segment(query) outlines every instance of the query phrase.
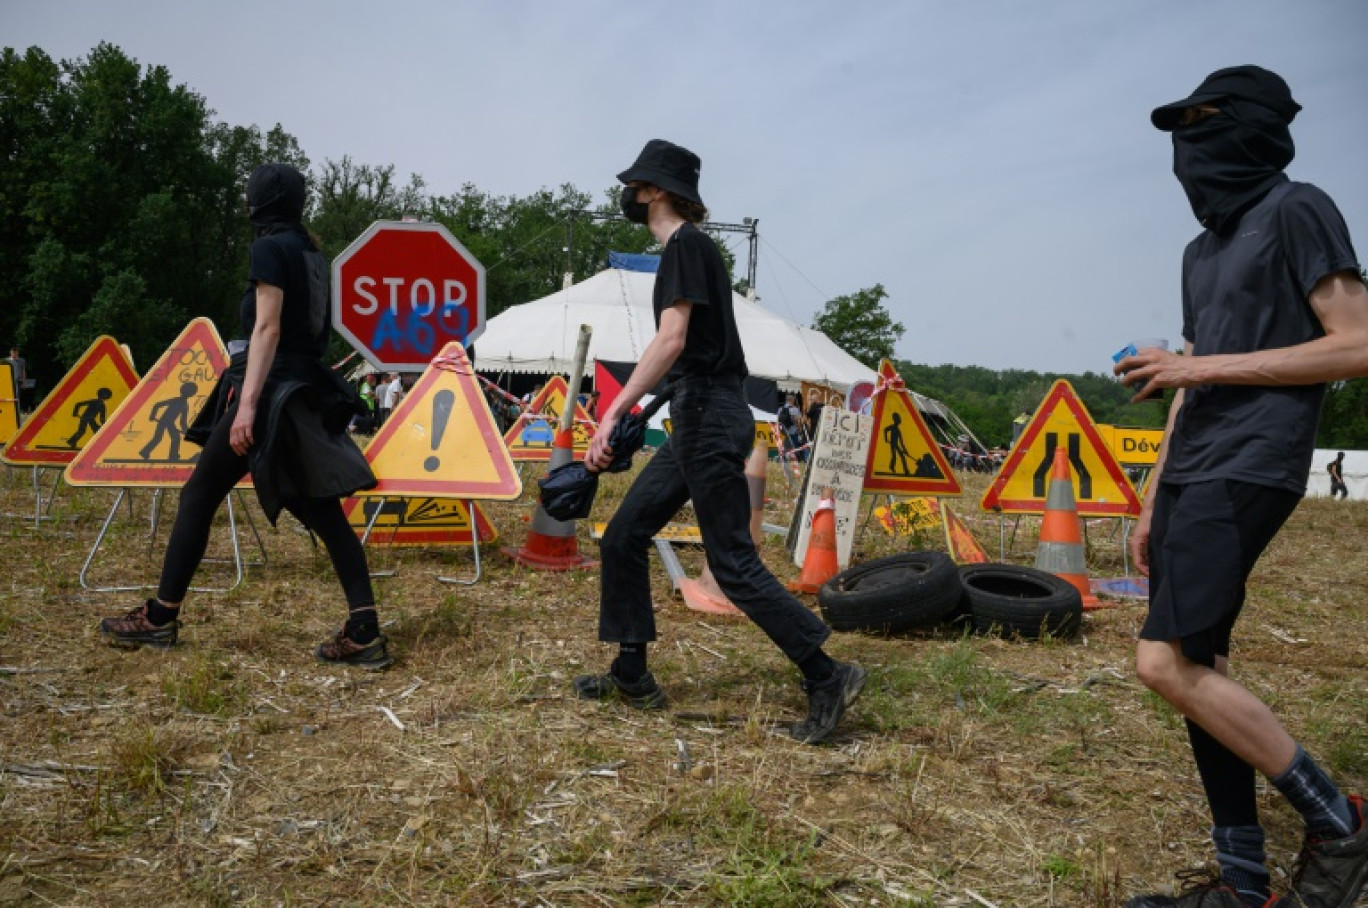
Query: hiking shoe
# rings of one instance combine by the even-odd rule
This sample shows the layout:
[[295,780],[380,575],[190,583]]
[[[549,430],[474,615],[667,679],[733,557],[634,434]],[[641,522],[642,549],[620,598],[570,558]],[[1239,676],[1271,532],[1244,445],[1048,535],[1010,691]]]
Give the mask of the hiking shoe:
[[826,738],[838,725],[845,711],[858,697],[867,679],[867,671],[859,666],[851,663],[837,663],[837,667],[831,678],[821,682],[803,681],[802,685],[809,697],[809,715],[807,719],[794,725],[791,730],[792,737],[801,743],[816,744]]
[[1368,880],[1368,804],[1362,796],[1350,795],[1350,805],[1359,820],[1359,829],[1351,835],[1335,839],[1307,839],[1303,846],[1289,894],[1269,903],[1278,908],[1351,908]]
[[600,675],[586,675],[575,678],[574,687],[578,699],[601,700],[615,698],[634,708],[646,710],[664,709],[668,699],[651,673],[647,672],[636,682],[624,682],[610,671]]
[[320,662],[354,666],[373,671],[379,671],[390,665],[393,661],[387,650],[387,638],[381,634],[368,644],[360,644],[347,637],[344,629],[317,647],[316,656]]
[[1248,908],[1247,904],[1231,886],[1223,881],[1219,875],[1213,876],[1206,868],[1177,872],[1176,877],[1180,884],[1186,884],[1186,888],[1172,895],[1152,894],[1135,896],[1125,903],[1125,908]]
[[118,617],[103,618],[97,628],[111,646],[128,649],[136,649],[142,646],[166,648],[176,645],[180,623],[176,618],[162,625],[153,625],[147,617],[148,602]]

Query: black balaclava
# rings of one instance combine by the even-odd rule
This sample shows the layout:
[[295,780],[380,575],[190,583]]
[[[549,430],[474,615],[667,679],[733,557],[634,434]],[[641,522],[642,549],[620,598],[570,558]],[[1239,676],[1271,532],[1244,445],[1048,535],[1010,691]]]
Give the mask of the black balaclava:
[[[1241,65],[1212,72],[1189,97],[1155,108],[1150,117],[1155,128],[1172,132],[1174,151],[1174,171],[1200,224],[1219,234],[1230,232],[1243,214],[1286,178],[1281,173],[1294,157],[1294,146],[1288,127],[1301,108],[1280,75],[1254,65]],[[1217,107],[1220,112],[1188,126],[1178,125],[1184,110],[1201,104]]]
[[1225,234],[1237,224],[1241,216],[1284,179],[1283,170],[1293,159],[1295,151],[1287,122],[1280,114],[1255,102],[1228,98],[1215,103],[1220,112],[1189,126],[1180,126],[1173,130],[1174,172],[1188,198],[1194,214],[1200,223],[1217,234]]
[[305,179],[295,167],[280,163],[269,163],[256,168],[247,181],[246,194],[249,219],[259,236],[286,231],[303,231],[302,220],[305,203]]

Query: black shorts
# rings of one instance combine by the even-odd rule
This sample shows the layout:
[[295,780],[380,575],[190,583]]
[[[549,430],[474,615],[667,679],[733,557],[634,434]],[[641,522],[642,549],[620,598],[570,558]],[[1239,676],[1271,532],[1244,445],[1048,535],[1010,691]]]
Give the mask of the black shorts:
[[1245,600],[1245,583],[1259,557],[1300,501],[1298,492],[1234,480],[1214,480],[1182,485],[1160,483],[1156,493],[1149,545],[1150,583],[1150,609],[1139,636],[1144,640],[1181,641],[1182,654],[1194,662],[1214,667],[1216,656],[1229,656],[1231,631]]

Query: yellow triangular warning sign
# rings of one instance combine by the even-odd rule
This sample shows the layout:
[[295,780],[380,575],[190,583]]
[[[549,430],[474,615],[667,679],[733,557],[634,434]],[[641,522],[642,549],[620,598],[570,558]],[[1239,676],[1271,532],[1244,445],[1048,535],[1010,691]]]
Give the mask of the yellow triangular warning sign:
[[112,337],[102,336],[95,341],[26,421],[0,456],[7,463],[15,465],[68,465],[95,435],[139,381],[127,354]]
[[939,511],[937,499],[926,497],[912,497],[889,502],[888,506],[882,506],[874,509],[873,515],[888,535],[896,537],[911,535],[921,531],[936,528],[939,524]]
[[0,363],[0,445],[6,445],[19,430],[19,407],[12,368],[8,363]]
[[462,345],[451,341],[432,362],[364,450],[379,483],[369,496],[392,496],[511,500],[520,496],[522,485]]
[[891,363],[884,359],[880,365],[879,381],[873,397],[872,415],[875,428],[867,459],[863,488],[865,492],[882,492],[907,496],[956,496],[962,494],[962,488]]
[[184,484],[192,473],[201,447],[184,440],[183,433],[199,412],[230,359],[211,320],[197,317],[159,358],[66,469],[66,481],[73,485],[103,485],[133,487],[176,487]]
[[[563,377],[554,374],[503,437],[513,461],[524,462],[549,462],[560,415],[568,394],[568,385]],[[575,460],[584,461],[596,425],[576,399],[573,432],[573,455]]]
[[[367,545],[426,546],[472,543],[472,527],[467,503],[457,499],[421,498],[381,498],[366,496],[350,498],[344,501],[344,509],[350,523],[358,536],[363,536],[368,525],[372,527]],[[479,543],[489,543],[497,539],[497,532],[485,513],[476,502],[470,501],[479,531]]]
[[1135,490],[1068,381],[1061,379],[1056,381],[1013,446],[994,481],[981,501],[982,510],[1008,513],[1044,514],[1050,470],[1056,446],[1065,445],[1069,453],[1077,512],[1081,516],[1137,516],[1141,511],[1140,501]]
[[974,563],[985,563],[989,560],[987,554],[977,542],[968,528],[958,515],[953,512],[948,504],[941,504],[941,514],[949,553],[954,561],[959,564]]

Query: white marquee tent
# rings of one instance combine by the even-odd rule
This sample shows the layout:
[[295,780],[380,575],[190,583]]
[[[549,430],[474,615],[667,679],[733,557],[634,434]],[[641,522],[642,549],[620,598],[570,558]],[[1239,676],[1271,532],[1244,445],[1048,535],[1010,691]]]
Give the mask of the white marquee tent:
[[[610,268],[549,296],[511,308],[491,319],[475,344],[476,366],[482,372],[569,373],[580,324],[589,324],[594,329],[589,351],[591,361],[636,363],[655,332],[651,299],[655,274]],[[846,388],[859,380],[873,381],[877,374],[841,349],[821,332],[793,323],[734,293],[737,323],[749,371],[755,376],[775,380],[782,387],[795,389],[802,380]]]

